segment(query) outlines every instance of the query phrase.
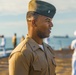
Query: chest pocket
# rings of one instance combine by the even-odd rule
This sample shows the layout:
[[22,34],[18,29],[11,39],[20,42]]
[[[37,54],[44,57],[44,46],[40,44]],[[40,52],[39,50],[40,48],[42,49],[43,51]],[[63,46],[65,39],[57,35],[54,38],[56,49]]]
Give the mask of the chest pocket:
[[50,56],[49,58],[48,56],[48,60],[50,71],[50,75],[55,75],[55,71],[56,65],[54,58]]
[[33,69],[37,71],[41,71],[41,68],[39,59],[38,55],[34,52],[33,51],[34,59],[34,60],[32,64]]
[[34,62],[33,61],[32,68],[34,69],[31,70],[31,74],[34,75],[41,75],[41,67],[39,61],[37,62],[38,61]]
[[51,59],[53,66],[57,67],[56,66],[55,57],[54,52],[51,47],[48,47],[48,48],[50,52],[48,53],[50,53],[49,57],[50,55],[49,59]]
[[33,52],[34,58],[34,62],[33,60],[32,65],[31,74],[29,75],[33,74],[31,75],[41,75],[41,69],[42,71],[39,59],[36,53]]
[[52,60],[52,64],[56,67],[56,63],[54,57],[50,60]]
[[33,69],[36,71],[41,71],[41,67],[39,63],[38,62],[34,62],[36,63],[33,63]]

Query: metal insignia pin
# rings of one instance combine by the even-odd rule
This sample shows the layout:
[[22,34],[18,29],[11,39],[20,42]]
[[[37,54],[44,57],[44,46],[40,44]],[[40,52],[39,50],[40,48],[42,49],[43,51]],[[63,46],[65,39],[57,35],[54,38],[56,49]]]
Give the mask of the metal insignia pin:
[[48,10],[48,13],[50,13],[50,10]]

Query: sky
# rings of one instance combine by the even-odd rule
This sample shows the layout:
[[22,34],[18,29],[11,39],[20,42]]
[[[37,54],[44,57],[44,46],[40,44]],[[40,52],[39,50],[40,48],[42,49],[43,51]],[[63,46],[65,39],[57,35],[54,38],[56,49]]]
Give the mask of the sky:
[[[31,0],[0,0],[0,35],[2,35],[2,34],[6,36],[7,37],[11,37],[15,34],[13,33],[17,33],[17,36],[20,37],[23,35],[25,36],[27,33],[27,28],[26,15],[28,7],[28,2]],[[69,35],[70,37],[74,37],[74,36],[73,34],[76,29],[76,0],[42,0],[48,2],[52,4],[56,7],[56,11],[57,10],[55,15],[53,19],[53,23],[54,25],[51,32],[50,36],[64,36]]]

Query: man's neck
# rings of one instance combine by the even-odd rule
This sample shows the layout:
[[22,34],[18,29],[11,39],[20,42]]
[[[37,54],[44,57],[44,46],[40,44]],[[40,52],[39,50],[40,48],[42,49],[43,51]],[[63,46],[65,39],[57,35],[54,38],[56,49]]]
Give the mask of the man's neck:
[[40,38],[34,35],[35,36],[27,35],[34,40],[36,41],[34,42],[36,42],[41,45],[42,45],[43,41],[44,40]]

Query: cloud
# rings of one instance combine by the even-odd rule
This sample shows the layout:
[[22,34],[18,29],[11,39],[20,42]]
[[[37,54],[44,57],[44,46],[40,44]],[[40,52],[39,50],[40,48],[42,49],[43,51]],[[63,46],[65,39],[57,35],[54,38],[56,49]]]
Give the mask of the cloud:
[[[21,14],[26,12],[28,7],[26,6],[28,6],[28,2],[31,0],[0,0],[0,15],[9,14]],[[49,0],[47,1],[55,5],[57,9],[58,12],[62,12],[75,10],[76,8],[76,1],[74,0]],[[46,1],[48,0],[43,0]]]
[[[53,4],[53,6],[54,4],[58,12],[66,12],[75,11],[76,9],[76,1],[74,0],[47,0],[49,1],[48,2]],[[44,0],[46,1],[48,1],[46,0]]]
[[25,13],[27,9],[27,5],[29,0],[0,0],[0,12],[1,16],[3,14],[18,14]]
[[66,19],[54,20],[54,23],[57,24],[66,25],[67,24],[72,25],[76,24],[76,18],[71,19],[70,17],[70,19]]
[[4,29],[4,25],[6,27],[12,26],[10,27],[16,27],[14,26],[18,27],[21,26],[26,25],[26,22],[24,21],[17,21],[15,22],[1,22],[0,24],[0,28],[3,27]]

